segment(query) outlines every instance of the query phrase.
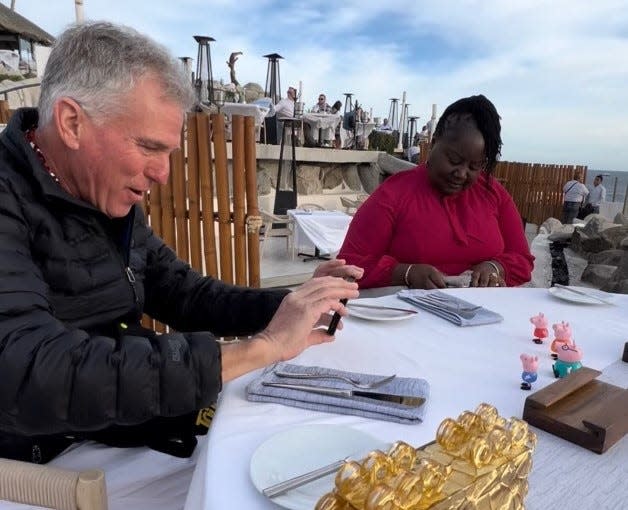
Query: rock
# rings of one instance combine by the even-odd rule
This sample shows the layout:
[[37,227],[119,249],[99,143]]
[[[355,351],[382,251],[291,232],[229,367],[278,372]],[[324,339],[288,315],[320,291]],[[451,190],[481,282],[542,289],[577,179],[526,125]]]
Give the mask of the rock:
[[378,156],[378,160],[377,162],[382,173],[392,175],[408,169],[414,168],[416,164],[397,158],[386,153],[382,153]]
[[585,233],[590,237],[592,237],[611,227],[615,226],[614,224],[607,220],[602,216],[598,214],[588,215],[587,219],[589,218],[585,225],[581,230]]
[[600,252],[589,254],[588,260],[590,264],[598,264],[618,266],[622,258],[624,251],[620,249],[611,249]]
[[[363,187],[367,194],[371,193],[378,187],[382,180],[383,173],[378,163],[373,163],[369,165],[360,165],[358,168],[358,173],[360,181]],[[368,167],[363,172],[362,167]]]
[[[357,165],[350,165],[345,168],[342,174],[342,178],[349,189],[359,192],[363,190]],[[364,165],[367,166],[367,171],[370,171],[372,165]]]
[[580,245],[580,251],[583,252],[596,253],[600,252],[614,248],[612,242],[605,238],[599,235],[594,236],[586,239],[582,238]]
[[623,225],[628,225],[628,217],[621,213],[617,213],[613,221],[613,223]]
[[621,244],[622,240],[628,237],[628,225],[622,225],[618,226],[614,226],[611,228],[606,229],[601,233],[601,237],[606,240],[610,243],[612,248],[616,248]]
[[581,280],[590,283],[599,288],[603,286],[610,281],[617,269],[617,266],[596,264],[589,264],[582,273]]
[[628,279],[623,279],[625,280],[607,282],[606,284],[601,287],[601,290],[608,292],[619,293],[624,294],[628,294]]
[[[549,217],[540,227],[540,231],[544,230],[547,233],[552,233],[557,230],[563,226],[562,222],[555,218]],[[570,227],[572,234],[574,229],[573,225],[564,225],[564,227]]]
[[322,183],[320,166],[310,165],[302,165],[297,168],[297,188],[300,194],[320,194],[323,188]]
[[270,176],[267,170],[258,168],[257,175],[257,189],[259,195],[267,195],[271,193],[272,189],[272,181]]
[[329,167],[321,169],[322,183],[322,188],[329,190],[333,189],[341,185],[343,181],[343,172],[342,168],[337,165],[333,165]]
[[552,242],[556,241],[563,242],[569,242],[573,236],[574,230],[573,225],[561,225],[561,227],[554,231],[548,236],[548,240]]
[[624,238],[619,245],[619,248],[623,250],[628,250],[628,237],[626,238]]

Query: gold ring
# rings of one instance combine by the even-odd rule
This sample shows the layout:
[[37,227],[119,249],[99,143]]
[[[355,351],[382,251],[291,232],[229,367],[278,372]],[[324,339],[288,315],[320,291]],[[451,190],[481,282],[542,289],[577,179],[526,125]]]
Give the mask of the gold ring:
[[500,276],[497,273],[493,272],[491,273],[490,273],[489,277],[493,278],[497,278]]

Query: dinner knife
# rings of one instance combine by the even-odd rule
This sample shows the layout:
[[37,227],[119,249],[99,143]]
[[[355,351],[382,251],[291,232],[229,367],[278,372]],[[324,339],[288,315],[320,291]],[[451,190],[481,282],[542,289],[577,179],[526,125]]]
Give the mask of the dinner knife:
[[605,304],[613,304],[612,302],[603,298],[599,297],[595,295],[572,287],[559,284],[554,284],[554,287],[561,289],[583,296],[593,299]]
[[343,389],[317,386],[286,383],[266,382],[261,382],[263,386],[282,388],[295,390],[324,395],[349,398],[358,397],[362,397],[382,401],[391,402],[414,408],[419,407],[424,404],[425,398],[407,395],[398,395],[387,393],[374,392],[369,390]]

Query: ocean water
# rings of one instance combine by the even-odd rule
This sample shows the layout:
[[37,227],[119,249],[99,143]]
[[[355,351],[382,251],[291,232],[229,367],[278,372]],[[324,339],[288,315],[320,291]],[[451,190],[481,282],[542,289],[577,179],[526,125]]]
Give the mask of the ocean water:
[[619,202],[623,203],[625,198],[628,184],[628,172],[616,171],[608,171],[588,168],[587,173],[587,177],[585,184],[591,188],[593,185],[593,181],[596,175],[603,175],[603,180],[602,184],[606,189],[606,202]]

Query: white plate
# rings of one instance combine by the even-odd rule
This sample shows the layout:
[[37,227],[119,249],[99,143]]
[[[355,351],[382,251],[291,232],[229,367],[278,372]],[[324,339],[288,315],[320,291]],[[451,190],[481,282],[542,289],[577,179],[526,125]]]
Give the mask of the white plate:
[[[356,317],[361,319],[377,321],[390,321],[408,319],[418,314],[416,313],[399,311],[395,310],[364,308],[356,306],[352,306],[353,302],[349,301],[347,305],[350,312],[350,317]],[[393,305],[387,301],[383,302],[377,299],[361,299],[355,301],[355,304],[363,304],[371,306],[389,306],[397,308],[406,308],[415,312],[410,304],[405,303],[401,303],[396,298]]]
[[[286,430],[273,436],[258,447],[251,458],[250,467],[250,475],[254,485],[260,492],[267,487],[313,470],[349,456],[356,455],[361,458],[374,449],[386,449],[387,445],[366,433],[346,426],[318,424],[302,426]],[[271,499],[274,503],[291,510],[312,510],[321,496],[334,489],[335,472],[322,478]]]
[[[604,303],[592,297],[581,295],[559,287],[550,287],[548,290],[551,295],[559,299],[576,303],[585,304],[590,304],[603,305]],[[612,294],[607,293],[590,288],[584,287],[574,287],[573,288],[580,291],[585,292],[593,296],[598,296],[602,299],[609,302],[613,301],[614,297]]]

